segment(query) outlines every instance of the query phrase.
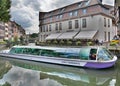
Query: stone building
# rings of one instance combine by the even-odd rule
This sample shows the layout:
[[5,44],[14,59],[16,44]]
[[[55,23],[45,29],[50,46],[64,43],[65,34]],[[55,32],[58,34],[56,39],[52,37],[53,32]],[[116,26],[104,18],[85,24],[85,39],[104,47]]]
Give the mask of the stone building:
[[4,40],[5,31],[5,27],[3,22],[0,22],[0,42]]
[[66,39],[64,40],[72,39],[70,40],[85,39],[98,39],[98,40],[106,42],[111,40],[113,37],[113,36],[117,34],[117,30],[116,26],[113,21],[114,18],[111,12],[111,9],[115,8],[112,6],[102,4],[102,0],[85,0],[60,8],[47,12],[39,12],[39,40],[40,42],[44,42],[47,40],[55,40],[55,39],[59,40]]
[[25,36],[25,30],[20,26],[15,23],[15,22],[10,21],[6,23],[0,23],[0,39],[3,40],[14,40],[15,37],[20,38],[20,36]]
[[115,17],[115,22],[117,26],[118,30],[118,34],[120,37],[120,0],[115,0],[114,15]]

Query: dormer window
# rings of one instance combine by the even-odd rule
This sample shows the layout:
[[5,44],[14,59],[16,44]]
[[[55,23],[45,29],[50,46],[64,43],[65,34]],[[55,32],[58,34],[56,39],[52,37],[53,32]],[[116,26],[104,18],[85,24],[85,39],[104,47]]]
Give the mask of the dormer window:
[[86,2],[86,6],[88,6],[91,0],[89,0]]
[[65,12],[65,8],[62,8],[60,11],[61,14],[64,10]]
[[79,3],[78,5],[79,9],[82,5],[82,3]]

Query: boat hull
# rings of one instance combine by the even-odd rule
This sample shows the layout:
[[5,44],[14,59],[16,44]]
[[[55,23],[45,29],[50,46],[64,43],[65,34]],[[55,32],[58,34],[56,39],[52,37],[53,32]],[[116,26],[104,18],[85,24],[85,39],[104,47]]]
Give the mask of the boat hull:
[[115,63],[117,59],[117,57],[113,57],[115,58],[111,61],[102,62],[101,60],[101,62],[95,61],[88,61],[90,60],[86,61],[88,60],[73,59],[62,58],[54,57],[40,56],[29,55],[19,54],[12,54],[4,53],[0,53],[0,56],[11,58],[21,59],[35,61],[48,63],[57,64],[64,65],[73,66],[80,67],[93,68],[97,69],[108,68],[114,66]]
[[96,63],[90,62],[86,62],[88,63],[84,66],[87,67],[91,68],[89,67],[94,68],[100,68],[98,69],[103,68],[107,68],[111,67],[115,65],[115,61],[111,62],[103,62],[105,63],[99,62],[94,62]]

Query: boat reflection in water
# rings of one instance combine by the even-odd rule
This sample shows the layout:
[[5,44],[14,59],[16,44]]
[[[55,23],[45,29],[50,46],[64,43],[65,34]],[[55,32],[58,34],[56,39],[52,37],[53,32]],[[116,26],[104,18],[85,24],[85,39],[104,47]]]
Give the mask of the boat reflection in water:
[[[114,68],[107,69],[101,70],[97,70],[87,69],[71,67],[56,65],[50,64],[40,63],[28,61],[26,61],[14,59],[10,60],[9,58],[10,63],[13,65],[11,69],[0,81],[0,84],[2,81],[6,81],[10,83],[15,85],[16,86],[49,86],[116,86],[116,70],[114,70]],[[8,58],[7,59],[8,61]]]

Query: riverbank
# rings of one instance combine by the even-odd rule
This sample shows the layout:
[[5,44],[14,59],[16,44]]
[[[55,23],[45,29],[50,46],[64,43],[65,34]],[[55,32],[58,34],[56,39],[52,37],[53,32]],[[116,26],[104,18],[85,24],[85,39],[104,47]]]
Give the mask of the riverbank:
[[0,50],[2,50],[8,47],[5,46],[7,45],[2,44],[0,44]]

